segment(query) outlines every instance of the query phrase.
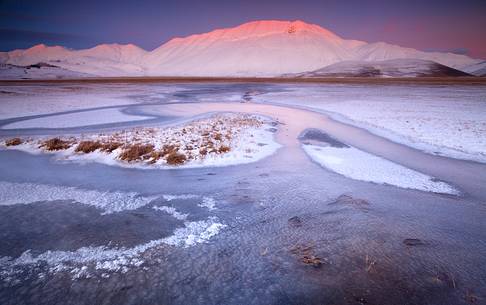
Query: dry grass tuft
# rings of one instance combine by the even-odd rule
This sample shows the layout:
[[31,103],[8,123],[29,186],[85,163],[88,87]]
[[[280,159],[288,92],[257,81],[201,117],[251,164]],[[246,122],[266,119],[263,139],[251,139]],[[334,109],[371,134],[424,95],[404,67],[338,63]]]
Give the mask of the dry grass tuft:
[[109,152],[110,153],[117,149],[123,145],[122,143],[118,142],[111,141],[111,142],[102,143],[101,147],[101,151],[105,152]]
[[172,154],[177,153],[179,149],[179,147],[175,145],[163,145],[162,150],[162,156],[166,156]]
[[376,264],[376,260],[372,259],[370,256],[366,255],[365,258],[365,269],[367,272],[371,272],[373,271]]
[[46,150],[51,151],[64,150],[70,148],[72,144],[72,142],[60,139],[61,138],[53,138],[46,141],[44,141],[40,147],[44,147]]
[[180,165],[184,163],[187,159],[187,157],[183,154],[177,153],[179,152],[173,152],[168,155],[167,156],[166,160],[168,165]]
[[315,255],[313,247],[308,245],[297,245],[290,249],[290,252],[295,255],[296,255],[303,264],[311,266],[315,268],[320,268],[323,264],[327,262],[326,260]]
[[222,137],[221,133],[217,133],[213,135],[213,139],[218,141],[222,141]]
[[90,153],[102,147],[102,144],[98,141],[83,141],[79,143],[75,150],[75,152]]
[[147,163],[152,164],[153,164],[157,162],[159,159],[163,157],[163,155],[161,151],[152,151],[154,152],[150,153],[149,157],[150,161]]
[[124,151],[120,154],[119,158],[122,160],[130,162],[133,161],[138,160],[142,160],[146,156],[154,151],[154,145],[149,145],[136,144],[128,146],[127,146]]
[[223,145],[220,148],[219,146],[218,153],[220,153],[221,154],[229,152],[232,149],[229,146]]
[[13,139],[6,140],[5,143],[6,146],[15,146],[19,145],[23,143],[22,139],[18,138],[11,138]]

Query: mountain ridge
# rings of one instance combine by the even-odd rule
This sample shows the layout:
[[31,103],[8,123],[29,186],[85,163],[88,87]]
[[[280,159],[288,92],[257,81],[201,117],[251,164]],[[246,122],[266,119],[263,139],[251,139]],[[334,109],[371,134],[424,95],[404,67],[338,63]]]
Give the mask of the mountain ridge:
[[55,65],[71,71],[100,76],[278,76],[283,74],[313,71],[343,61],[380,61],[398,59],[416,59],[429,60],[459,70],[475,65],[482,62],[463,55],[448,53],[426,52],[381,42],[369,43],[357,40],[345,39],[322,27],[301,21],[261,20],[248,22],[232,28],[217,29],[209,32],[174,38],[151,51],[147,51],[133,44],[102,44],[88,49],[74,50],[59,46],[48,46],[40,44],[25,50],[16,50],[8,52],[0,52],[0,63],[21,66],[27,66],[41,62]]

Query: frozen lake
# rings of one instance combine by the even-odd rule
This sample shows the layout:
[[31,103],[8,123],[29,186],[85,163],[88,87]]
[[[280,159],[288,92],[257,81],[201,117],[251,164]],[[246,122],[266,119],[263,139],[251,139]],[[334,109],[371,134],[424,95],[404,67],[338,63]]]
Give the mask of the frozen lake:
[[174,127],[217,113],[242,113],[259,115],[273,121],[274,141],[279,144],[271,155],[230,165],[184,168],[127,167],[105,162],[74,162],[53,154],[1,147],[0,154],[0,304],[442,304],[465,304],[485,302],[486,294],[486,85],[477,85],[289,84],[237,83],[105,84],[70,83],[56,84],[0,85],[0,139],[35,138],[49,136],[81,136],[93,133],[108,133],[136,127]]

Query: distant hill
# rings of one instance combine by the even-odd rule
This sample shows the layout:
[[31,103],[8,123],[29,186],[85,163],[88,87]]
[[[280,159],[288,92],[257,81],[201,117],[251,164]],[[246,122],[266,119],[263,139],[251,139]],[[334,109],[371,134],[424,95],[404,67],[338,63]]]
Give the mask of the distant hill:
[[476,76],[486,76],[486,61],[483,61],[481,62],[467,67],[463,69],[465,71]]
[[0,64],[0,77],[6,79],[55,79],[72,78],[76,78],[93,77],[94,75],[72,71],[55,66],[55,65],[43,63],[42,63],[31,64],[33,65],[22,66],[7,64]]
[[473,76],[464,72],[429,60],[411,59],[396,59],[392,60],[367,62],[365,61],[345,61],[330,65],[314,71],[294,74],[286,74],[285,77],[306,77],[310,78],[315,77],[445,77],[468,76]]

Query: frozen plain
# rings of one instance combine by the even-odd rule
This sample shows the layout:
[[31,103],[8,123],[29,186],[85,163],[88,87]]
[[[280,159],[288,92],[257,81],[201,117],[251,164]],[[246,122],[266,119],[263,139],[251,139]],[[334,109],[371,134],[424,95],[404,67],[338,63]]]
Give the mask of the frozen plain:
[[[484,86],[391,85],[319,85],[227,84],[91,84],[2,86],[0,133],[1,138],[50,136],[112,131],[137,126],[174,126],[214,112],[247,112],[272,117],[278,124],[274,140],[283,146],[266,158],[239,165],[186,169],[129,168],[95,163],[62,162],[48,154],[33,154],[11,149],[0,151],[0,197],[2,244],[0,248],[0,304],[47,304],[55,302],[70,304],[112,303],[123,304],[242,304],[360,303],[398,304],[467,304],[473,299],[484,300],[486,292],[484,261],[486,182],[484,159],[486,95]],[[325,148],[336,139],[387,162],[372,162],[380,174],[386,172],[394,183],[387,183],[385,174],[375,184],[371,172],[365,180],[346,173],[356,160],[352,159],[339,170],[320,164],[319,159],[306,154],[300,134],[310,128],[317,128],[330,137],[307,139]],[[410,189],[410,178],[402,188],[399,176],[406,172],[418,175],[421,186]],[[441,190],[458,190],[434,193],[425,191],[423,185],[435,185]],[[303,263],[305,256],[320,259],[319,267]]]

